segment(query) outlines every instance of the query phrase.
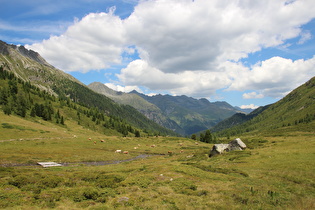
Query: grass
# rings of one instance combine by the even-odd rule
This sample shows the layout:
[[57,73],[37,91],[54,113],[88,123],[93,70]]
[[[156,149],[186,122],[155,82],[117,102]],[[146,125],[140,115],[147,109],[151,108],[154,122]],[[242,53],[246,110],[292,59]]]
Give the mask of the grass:
[[[315,133],[294,132],[287,135],[275,136],[245,136],[240,138],[248,145],[248,149],[244,151],[236,151],[209,158],[208,155],[212,145],[201,143],[197,145],[191,139],[168,137],[149,137],[139,138],[112,136],[108,136],[88,130],[83,130],[78,124],[69,125],[70,120],[65,128],[44,122],[32,122],[10,116],[1,116],[0,121],[0,193],[0,208],[7,209],[47,209],[51,208],[62,209],[214,209],[315,209],[315,182],[314,178],[315,158]],[[88,161],[104,161],[129,159],[140,154],[149,154],[153,155],[146,158],[117,164],[97,166],[91,166],[80,163]],[[79,164],[60,167],[43,168],[33,164],[39,161],[71,162]],[[127,150],[129,154],[114,153],[115,149]],[[27,166],[11,166],[15,164],[32,164]]]

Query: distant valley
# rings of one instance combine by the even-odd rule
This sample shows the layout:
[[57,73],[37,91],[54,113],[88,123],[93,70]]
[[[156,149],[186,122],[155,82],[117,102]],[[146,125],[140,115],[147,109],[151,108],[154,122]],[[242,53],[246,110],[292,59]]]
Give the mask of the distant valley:
[[[281,132],[294,129],[308,131],[312,130],[315,117],[314,106],[314,78],[294,90],[284,98],[273,104],[258,108],[250,113],[245,113],[252,110],[242,110],[225,102],[210,102],[206,99],[196,99],[184,95],[180,96],[160,95],[148,96],[135,91],[129,93],[117,92],[98,82],[91,83],[87,86],[68,74],[55,68],[44,60],[38,53],[20,46],[10,45],[0,40],[0,67],[3,74],[3,79],[1,83],[0,104],[3,111],[25,117],[32,116],[37,104],[61,113],[66,121],[75,122],[88,128],[105,130],[110,133],[119,133],[124,136],[134,135],[136,130],[145,135],[152,135],[189,136],[209,129],[219,136],[239,135],[244,133],[257,132]],[[60,117],[56,115],[47,118],[60,122]],[[63,107],[65,103],[71,108],[72,115]],[[34,91],[33,93],[25,91],[31,87]],[[81,114],[87,116],[86,120],[82,120]],[[15,87],[24,91],[17,91]],[[58,105],[56,100],[63,105]],[[77,111],[77,115],[72,114]]]
[[147,96],[136,91],[135,90],[129,93],[118,92],[111,89],[99,82],[95,82],[88,85],[89,88],[112,99],[113,100],[118,103],[132,106],[147,117],[162,126],[172,130],[184,136],[199,132],[211,128],[219,122],[237,113],[248,111],[236,108],[225,102],[210,102],[206,99],[195,99],[184,95],[180,96],[162,95]]

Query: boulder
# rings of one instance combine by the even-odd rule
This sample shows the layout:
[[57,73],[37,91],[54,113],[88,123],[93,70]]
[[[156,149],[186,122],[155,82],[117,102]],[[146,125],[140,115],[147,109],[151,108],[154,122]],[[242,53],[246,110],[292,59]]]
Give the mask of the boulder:
[[229,143],[230,147],[229,145],[230,149],[229,149],[230,151],[237,150],[242,150],[246,149],[246,146],[244,142],[242,142],[240,138],[237,138],[233,140]]
[[223,152],[227,152],[237,150],[242,150],[246,149],[246,144],[243,142],[242,142],[240,138],[236,138],[227,144],[214,144],[211,151],[210,152],[209,156],[211,157],[218,154],[222,154]]
[[210,157],[218,154],[222,154],[223,152],[228,150],[229,148],[229,144],[214,144],[214,146],[213,146],[211,151],[210,152]]

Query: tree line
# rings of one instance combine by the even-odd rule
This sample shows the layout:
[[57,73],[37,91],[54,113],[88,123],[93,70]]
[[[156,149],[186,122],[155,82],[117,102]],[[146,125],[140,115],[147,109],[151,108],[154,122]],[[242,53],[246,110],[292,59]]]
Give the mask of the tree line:
[[197,135],[198,134],[192,134],[191,139],[195,140],[199,140],[199,141],[207,143],[215,144],[219,141],[217,141],[217,137],[211,133],[211,132],[209,129],[204,132],[201,132],[199,135],[199,139]]

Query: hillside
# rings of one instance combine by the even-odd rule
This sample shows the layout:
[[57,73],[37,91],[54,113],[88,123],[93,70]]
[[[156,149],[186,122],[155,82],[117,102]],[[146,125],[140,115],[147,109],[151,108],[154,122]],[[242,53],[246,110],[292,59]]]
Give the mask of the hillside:
[[[315,183],[314,179],[315,137],[312,133],[297,132],[282,136],[239,136],[245,142],[248,147],[245,151],[234,151],[209,158],[208,155],[212,145],[185,138],[175,137],[147,137],[143,138],[114,136],[109,136],[84,128],[73,121],[66,121],[67,126],[63,127],[52,122],[38,119],[33,121],[0,112],[0,191],[1,195],[0,204],[0,209],[236,209],[303,209],[307,210],[315,208]],[[42,168],[36,162],[57,162],[63,166]],[[128,154],[114,153],[118,149],[129,152]],[[223,144],[230,141],[222,137]]]
[[236,113],[240,112],[239,110],[225,102],[214,102],[212,103],[205,99],[196,99],[185,96],[178,96],[162,95],[148,96],[134,91],[127,93],[117,92],[100,83],[95,82],[88,85],[89,88],[112,99],[118,103],[130,105],[149,118],[162,126],[173,130],[182,135],[189,135],[209,128],[224,119]]
[[216,132],[233,127],[234,126],[239,125],[243,123],[252,119],[270,106],[271,105],[268,105],[257,108],[256,110],[255,110],[247,114],[243,113],[237,113],[232,116],[228,118],[223,120],[210,129],[212,132]]
[[[238,122],[245,122],[239,125],[236,125],[228,129],[218,132],[219,135],[236,135],[244,133],[277,133],[280,135],[285,132],[302,131],[314,131],[315,123],[315,76],[307,82],[294,90],[282,99],[275,103],[266,107],[262,112],[255,116],[255,111],[249,115],[241,117],[241,118]],[[226,120],[225,122],[230,122],[230,125],[232,125],[234,120],[237,116],[233,116],[232,118]],[[238,124],[240,123],[233,123]]]
[[91,109],[95,109],[99,112],[113,119],[117,119],[119,121],[123,121],[133,126],[133,127],[153,133],[169,135],[175,135],[177,134],[155,123],[144,116],[131,106],[119,105],[107,97],[93,91],[70,75],[49,65],[38,53],[26,49],[22,46],[9,45],[3,42],[0,42],[0,62],[1,70],[14,74],[15,77],[20,80],[23,87],[23,83],[39,88],[39,90],[43,91],[61,100],[67,101],[70,100],[76,104]]

